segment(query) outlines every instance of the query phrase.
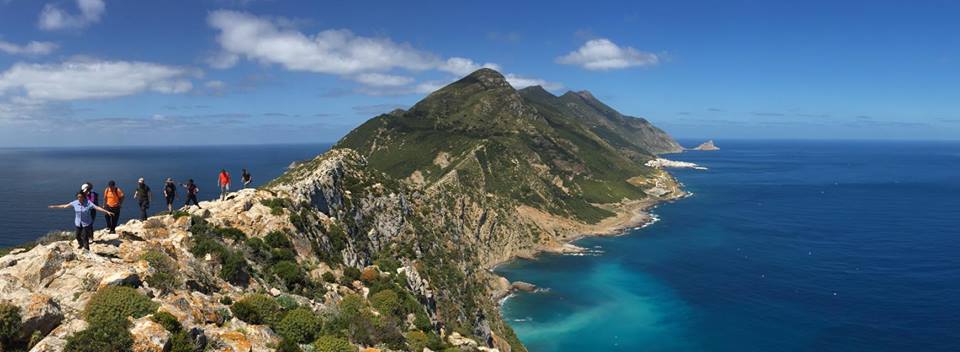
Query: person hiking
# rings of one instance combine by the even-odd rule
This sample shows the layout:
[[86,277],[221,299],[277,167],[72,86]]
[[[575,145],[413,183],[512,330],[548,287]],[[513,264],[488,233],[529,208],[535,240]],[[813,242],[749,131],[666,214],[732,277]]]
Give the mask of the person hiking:
[[250,173],[246,169],[242,169],[242,173],[241,177],[242,177],[243,188],[247,188],[252,181],[252,177]]
[[152,199],[152,193],[150,187],[146,185],[143,177],[138,178],[138,186],[135,192],[134,197],[138,202],[140,210],[140,219],[144,222],[147,218],[147,211],[150,206],[150,203]]
[[51,205],[47,208],[73,208],[75,213],[76,238],[78,243],[79,248],[88,251],[90,250],[90,244],[93,232],[92,226],[93,222],[91,210],[98,210],[104,212],[107,217],[114,217],[116,214],[107,209],[102,208],[94,204],[88,200],[88,194],[82,191],[76,193],[76,200],[66,204],[58,205]]
[[173,213],[173,204],[176,197],[176,185],[172,178],[166,178],[165,184],[163,192],[167,207],[169,213]]
[[[93,184],[89,181],[82,184],[81,188],[81,192],[83,192],[89,201],[95,205],[100,206],[100,195],[93,190]],[[91,224],[95,223],[97,213],[96,209],[91,209]]]
[[228,193],[231,181],[230,179],[230,175],[225,169],[221,169],[218,178],[218,184],[220,188],[220,200],[225,200]]
[[187,192],[186,197],[186,201],[184,207],[189,206],[191,202],[199,208],[200,208],[197,198],[197,196],[199,189],[195,184],[193,179],[189,179],[186,184],[181,185],[186,188]]
[[105,217],[110,234],[116,234],[115,230],[119,222],[119,215],[125,196],[122,190],[116,186],[116,182],[113,180],[108,181],[108,187],[103,191],[104,201],[106,206],[105,208],[110,211]]

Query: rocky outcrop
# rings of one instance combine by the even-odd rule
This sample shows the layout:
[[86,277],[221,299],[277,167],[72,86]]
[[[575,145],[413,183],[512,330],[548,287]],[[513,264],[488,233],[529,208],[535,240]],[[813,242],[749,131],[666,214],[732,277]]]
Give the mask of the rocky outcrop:
[[709,140],[707,141],[692,149],[692,150],[705,151],[715,151],[721,149],[716,146],[715,145],[713,140]]

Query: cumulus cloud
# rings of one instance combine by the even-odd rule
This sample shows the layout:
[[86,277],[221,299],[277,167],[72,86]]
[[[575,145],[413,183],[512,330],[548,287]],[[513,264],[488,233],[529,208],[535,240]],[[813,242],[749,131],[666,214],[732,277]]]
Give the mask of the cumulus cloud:
[[45,5],[39,16],[38,25],[40,29],[47,30],[54,30],[77,29],[83,28],[93,23],[99,22],[106,9],[105,4],[103,0],[76,0],[79,13],[71,13],[54,4],[49,4]]
[[489,68],[500,71],[501,68],[497,64],[489,63],[480,64],[469,59],[460,57],[452,57],[443,62],[439,63],[437,67],[438,70],[450,73],[459,76],[464,76],[481,68]]
[[660,61],[660,57],[654,53],[643,52],[631,47],[623,47],[619,46],[608,39],[601,38],[589,40],[578,49],[563,56],[557,57],[556,62],[562,64],[577,65],[589,70],[602,70],[621,69],[631,67],[641,67],[657,65]]
[[31,41],[24,45],[19,45],[6,41],[0,40],[0,52],[13,55],[26,55],[30,56],[45,55],[49,54],[58,48],[57,44],[49,42],[45,42]]
[[542,79],[525,77],[520,76],[513,74],[506,74],[505,77],[508,82],[516,89],[524,88],[530,86],[534,86],[538,85],[542,87],[547,90],[557,90],[563,88],[562,84],[555,82],[550,82]]
[[169,94],[186,92],[192,89],[192,83],[186,78],[189,73],[186,69],[158,64],[143,62],[80,60],[73,60],[57,64],[39,64],[17,63],[0,74],[0,96],[16,94],[25,98],[42,101],[62,101],[119,97],[150,91]]
[[[492,63],[481,63],[464,57],[442,57],[384,37],[368,37],[357,35],[347,29],[330,29],[311,34],[300,32],[285,19],[259,16],[231,10],[219,10],[211,13],[207,19],[208,24],[218,31],[216,39],[220,47],[220,52],[207,60],[213,68],[228,68],[234,66],[241,58],[262,63],[279,65],[289,70],[338,75],[362,84],[354,92],[372,95],[400,95],[432,92],[455,79],[481,68],[501,69],[499,65]],[[410,74],[396,74],[397,71],[413,72],[434,71],[457,76],[444,79],[417,82]],[[511,75],[507,75],[512,84],[521,87],[538,84],[555,88],[560,85],[542,80]]]
[[382,71],[397,68],[416,70],[432,69],[438,58],[431,54],[417,50],[407,44],[396,43],[389,39],[357,36],[348,30],[325,30],[313,35],[308,35],[292,29],[284,28],[274,21],[240,12],[225,10],[219,10],[211,13],[208,18],[208,24],[219,31],[217,41],[226,53],[243,56],[249,59],[266,63],[281,65],[291,70],[344,75],[360,73],[366,71]]
[[391,87],[404,86],[414,82],[414,78],[403,76],[378,73],[365,73],[353,77],[354,80],[365,85],[379,87]]

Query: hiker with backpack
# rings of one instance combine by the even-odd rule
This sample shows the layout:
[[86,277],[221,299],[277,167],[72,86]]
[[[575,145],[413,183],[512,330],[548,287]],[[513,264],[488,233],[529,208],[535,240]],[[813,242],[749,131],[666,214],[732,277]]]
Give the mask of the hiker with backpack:
[[252,182],[252,178],[251,174],[246,170],[248,169],[242,169],[242,176],[241,174],[243,186],[244,189],[248,187],[248,185]]
[[186,184],[181,185],[187,189],[186,201],[183,207],[188,207],[191,202],[199,208],[200,208],[197,198],[197,196],[199,189],[195,184],[193,179],[189,179]]
[[66,204],[58,205],[51,205],[47,208],[73,208],[75,213],[76,240],[77,239],[79,248],[89,251],[93,233],[93,221],[91,213],[92,210],[98,210],[104,212],[107,217],[114,217],[117,215],[108,209],[101,208],[88,200],[88,195],[82,191],[76,193],[76,200]]
[[225,200],[230,186],[231,181],[230,179],[230,175],[225,169],[221,169],[218,178],[218,184],[220,188],[220,200]]
[[165,184],[163,192],[167,207],[169,213],[173,213],[173,204],[176,197],[176,185],[172,178],[166,178]]
[[108,211],[105,216],[107,223],[107,227],[111,234],[116,234],[115,230],[119,222],[119,215],[125,196],[122,190],[116,186],[116,182],[113,180],[108,181],[108,187],[104,190],[103,194],[106,207],[105,207]]
[[[81,192],[83,192],[89,201],[95,205],[99,206],[100,204],[99,194],[93,190],[93,184],[89,181],[82,184],[81,188]],[[95,221],[97,213],[96,209],[91,209],[91,226]]]
[[140,211],[140,219],[144,222],[147,218],[147,211],[150,205],[152,199],[152,195],[150,187],[146,185],[143,177],[140,177],[138,181],[138,186],[135,192],[134,197],[138,202],[139,207]]

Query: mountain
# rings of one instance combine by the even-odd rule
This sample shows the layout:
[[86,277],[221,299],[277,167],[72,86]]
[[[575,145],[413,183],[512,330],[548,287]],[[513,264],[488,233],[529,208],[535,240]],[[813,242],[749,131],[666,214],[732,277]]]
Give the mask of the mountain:
[[605,138],[609,143],[628,155],[635,156],[644,152],[655,154],[674,153],[680,152],[684,149],[671,137],[663,131],[650,123],[646,119],[624,115],[603,103],[586,90],[577,92],[569,91],[559,97],[554,96],[537,85],[520,90],[520,94],[535,103],[552,107],[564,114],[576,118],[596,134]]
[[533,286],[510,282],[492,273],[492,266],[519,256],[532,256],[542,251],[579,251],[569,242],[585,234],[613,234],[651,219],[644,210],[657,203],[684,195],[670,174],[637,161],[655,158],[644,146],[655,142],[626,139],[630,130],[613,118],[607,130],[591,125],[583,108],[536,88],[515,91],[497,71],[482,69],[431,94],[409,109],[376,116],[352,131],[325,154],[292,165],[282,176],[259,188],[237,191],[224,200],[201,202],[200,206],[123,224],[115,235],[98,230],[91,254],[76,249],[68,234],[53,234],[35,243],[8,250],[0,259],[0,327],[0,348],[40,351],[86,351],[85,346],[144,351],[191,350],[254,351],[296,351],[310,343],[317,350],[356,350],[358,346],[392,350],[526,351],[500,313],[498,301],[514,289]]

